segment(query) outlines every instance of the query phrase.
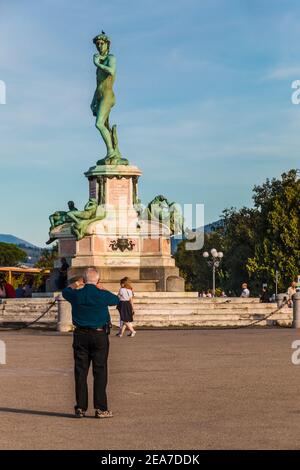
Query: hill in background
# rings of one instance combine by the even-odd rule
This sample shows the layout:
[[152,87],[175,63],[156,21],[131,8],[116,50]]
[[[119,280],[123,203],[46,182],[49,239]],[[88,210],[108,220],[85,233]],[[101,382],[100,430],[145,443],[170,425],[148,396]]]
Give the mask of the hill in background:
[[34,266],[40,257],[41,251],[42,249],[29,242],[28,242],[13,235],[9,234],[0,234],[0,242],[9,243],[16,245],[25,251],[28,257],[28,259],[26,263],[25,264],[29,266]]
[[[207,233],[211,233],[217,230],[223,226],[223,222],[222,220],[218,220],[218,221],[205,225],[205,226],[198,229],[197,230],[201,232]],[[171,251],[173,255],[176,253],[179,243],[185,238],[176,238],[176,236],[172,236],[171,239]],[[194,228],[193,231],[197,231]]]

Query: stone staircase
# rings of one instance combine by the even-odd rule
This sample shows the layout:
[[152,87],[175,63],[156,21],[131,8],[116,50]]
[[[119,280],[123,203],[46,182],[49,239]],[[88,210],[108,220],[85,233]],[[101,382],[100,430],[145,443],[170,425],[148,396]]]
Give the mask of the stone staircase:
[[[149,294],[136,292],[134,297],[135,313],[134,320],[137,327],[204,327],[245,326],[253,322],[264,318],[278,308],[276,304],[261,304],[258,299],[225,298],[207,299],[198,298],[197,293],[191,292],[157,292]],[[269,319],[260,321],[257,326],[277,325],[280,326],[290,326],[292,321],[292,309],[285,307],[279,312],[273,315]],[[110,311],[113,324],[118,324],[119,320],[118,311],[112,307]]]
[[[12,299],[4,299],[0,301],[0,328],[1,324],[8,325],[6,324],[28,323],[33,321],[49,308],[55,297],[50,298],[45,297],[45,298]],[[36,325],[43,326],[41,325],[54,326],[57,324],[58,307],[56,302],[51,309]]]
[[[159,327],[163,328],[172,327],[229,327],[246,326],[255,321],[263,318],[256,326],[291,326],[292,318],[292,309],[286,307],[266,320],[263,319],[278,308],[275,304],[261,304],[258,299],[252,298],[248,299],[234,298],[199,299],[196,292],[143,292],[135,291],[134,303],[135,308],[134,324],[139,327]],[[24,322],[31,322],[44,312],[53,301],[54,297],[49,295],[30,299],[5,299],[0,302],[0,324],[10,324]],[[56,327],[57,319],[57,304],[55,304],[43,319],[36,325]],[[116,327],[119,323],[119,314],[115,307],[110,307],[112,322]]]

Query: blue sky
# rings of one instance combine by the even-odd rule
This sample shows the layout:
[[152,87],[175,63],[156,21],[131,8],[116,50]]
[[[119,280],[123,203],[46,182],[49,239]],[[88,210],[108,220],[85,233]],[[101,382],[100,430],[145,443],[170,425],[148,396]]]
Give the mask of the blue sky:
[[146,204],[158,193],[181,203],[205,203],[205,223],[217,220],[224,207],[250,205],[252,186],[291,168],[299,168],[300,131],[300,107],[291,103],[291,82],[300,78],[300,6],[299,1],[263,0],[87,0],[0,0],[0,79],[7,84],[7,104],[0,106],[0,233],[10,233],[42,246],[47,239],[49,214],[66,206],[66,201],[73,198],[78,208],[82,207],[88,198],[88,185],[83,173],[105,153],[102,141],[94,126],[89,107],[95,85],[95,68],[92,62],[94,50],[91,38],[103,29],[112,37],[112,51],[117,57],[116,105],[111,113],[111,123],[118,123],[120,147],[122,155],[141,168],[140,195]]

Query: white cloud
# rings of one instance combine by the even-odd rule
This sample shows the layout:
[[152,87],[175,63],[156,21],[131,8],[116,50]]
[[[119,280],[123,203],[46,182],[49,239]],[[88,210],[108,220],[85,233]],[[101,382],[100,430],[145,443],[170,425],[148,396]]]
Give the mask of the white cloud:
[[288,79],[295,80],[300,78],[300,65],[295,65],[297,66],[279,66],[273,69],[266,73],[266,75],[262,78],[265,80],[284,80]]

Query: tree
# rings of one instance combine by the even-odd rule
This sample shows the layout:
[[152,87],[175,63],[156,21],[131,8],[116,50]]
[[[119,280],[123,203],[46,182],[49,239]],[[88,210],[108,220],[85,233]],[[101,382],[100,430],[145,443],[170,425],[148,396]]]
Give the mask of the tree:
[[[212,269],[208,266],[206,261],[203,257],[203,251],[210,251],[211,248],[215,248],[219,251],[223,251],[223,242],[220,230],[204,235],[204,248],[200,250],[186,250],[186,245],[187,241],[182,241],[178,246],[175,256],[176,263],[180,270],[180,274],[186,280],[186,289],[192,291],[199,291],[197,292],[205,291],[212,288]],[[224,274],[222,266],[216,271],[216,278],[218,287],[223,287]]]
[[[222,214],[221,223],[213,234],[205,234],[205,250],[209,251],[212,246],[224,252],[221,268],[218,272],[219,279],[217,284],[227,292],[232,291],[235,295],[239,295],[242,282],[248,282],[253,296],[261,291],[262,284],[266,282],[270,290],[274,291],[276,270],[279,272],[279,289],[285,290],[290,282],[300,273],[300,182],[296,169],[282,174],[280,179],[267,179],[265,183],[260,186],[255,186],[253,190],[254,208],[244,207],[238,210],[234,208],[225,209]],[[202,250],[196,251],[185,251],[185,242],[181,242],[178,248],[175,258],[189,290],[205,290],[210,286],[211,272],[202,256]]]
[[260,291],[260,285],[258,286],[255,277],[251,278],[247,269],[247,265],[248,259],[254,255],[257,236],[256,229],[260,215],[257,209],[244,207],[239,210],[235,208],[225,209],[222,214],[223,230],[223,235],[224,257],[223,262],[224,278],[224,286],[226,291],[231,291],[236,295],[240,295],[241,286],[242,282],[248,282],[252,291]]
[[50,249],[43,249],[41,252],[39,259],[35,265],[35,267],[42,269],[48,269],[52,270],[54,267],[54,263],[58,256],[58,245],[56,244]]
[[203,251],[209,251],[214,247],[219,251],[223,251],[224,255],[220,267],[216,272],[216,286],[233,295],[239,295],[241,290],[241,282],[249,282],[252,291],[258,291],[261,285],[257,286],[255,277],[249,280],[249,274],[247,270],[247,264],[249,257],[254,255],[256,235],[255,229],[259,215],[257,210],[244,207],[239,210],[232,208],[224,210],[220,223],[213,233],[205,234],[204,250],[194,251],[185,251],[185,241],[179,245],[175,256],[177,264],[181,271],[181,275],[185,278],[187,289],[200,291],[208,289],[212,287],[212,268],[208,266],[206,261],[203,257]]
[[21,249],[16,245],[9,243],[0,242],[0,265],[3,266],[15,266],[27,260],[27,256],[26,252]]
[[247,263],[247,268],[250,274],[255,274],[259,279],[268,283],[274,286],[276,269],[279,271],[279,288],[285,290],[288,285],[296,276],[300,271],[300,182],[295,169],[281,175],[281,179],[267,179],[265,183],[261,186],[255,186],[253,199],[255,207],[260,214],[256,228],[256,239],[254,256],[250,257]]
[[49,270],[52,271],[54,267],[54,263],[57,258],[58,254],[58,246],[56,243],[52,248],[48,249],[47,248],[42,250],[39,259],[35,265],[36,268],[40,268],[42,271],[35,276],[34,281],[34,288],[38,290],[42,289],[42,286],[45,286],[46,280],[49,276]]

